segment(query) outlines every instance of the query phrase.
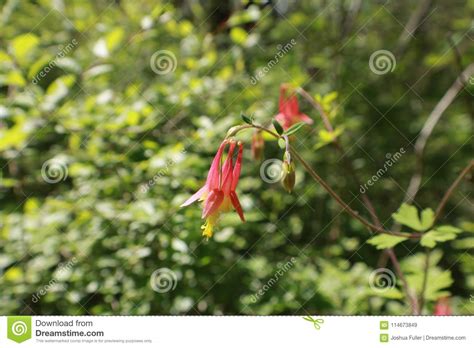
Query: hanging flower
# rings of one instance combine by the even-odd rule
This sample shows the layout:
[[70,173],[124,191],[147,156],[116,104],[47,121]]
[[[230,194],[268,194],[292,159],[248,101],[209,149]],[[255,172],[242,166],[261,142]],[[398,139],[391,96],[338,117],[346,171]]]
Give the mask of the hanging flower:
[[[181,205],[181,207],[187,206],[198,200],[203,201],[203,207],[202,218],[206,220],[202,227],[204,236],[209,239],[213,234],[213,229],[217,223],[221,213],[230,211],[232,207],[236,210],[242,221],[245,221],[244,214],[235,190],[239,180],[241,170],[242,162],[243,144],[234,140],[224,140],[221,144],[213,160],[204,186],[200,189]],[[221,165],[224,150],[227,145],[229,145],[227,157]],[[235,164],[233,162],[233,156],[236,149],[236,144],[238,148],[237,158]]]
[[445,297],[444,297],[437,300],[434,310],[434,315],[437,316],[448,316],[452,314],[452,311],[449,302],[449,298]]
[[299,107],[298,100],[296,95],[287,84],[282,84],[280,88],[279,107],[279,113],[274,117],[282,126],[285,131],[294,124],[300,122],[304,122],[308,124],[312,124],[313,120],[308,116],[300,112]]

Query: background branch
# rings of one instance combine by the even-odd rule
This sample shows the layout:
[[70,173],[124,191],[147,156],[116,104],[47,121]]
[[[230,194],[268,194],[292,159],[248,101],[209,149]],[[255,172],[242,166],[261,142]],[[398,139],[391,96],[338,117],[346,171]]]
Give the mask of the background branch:
[[415,153],[417,160],[415,173],[411,178],[404,201],[404,202],[411,203],[419,190],[421,183],[423,168],[422,160],[426,144],[435,126],[436,126],[444,112],[454,100],[457,95],[464,86],[469,77],[474,73],[474,63],[468,66],[458,77],[442,98],[437,104],[427,119],[419,135],[415,144]]

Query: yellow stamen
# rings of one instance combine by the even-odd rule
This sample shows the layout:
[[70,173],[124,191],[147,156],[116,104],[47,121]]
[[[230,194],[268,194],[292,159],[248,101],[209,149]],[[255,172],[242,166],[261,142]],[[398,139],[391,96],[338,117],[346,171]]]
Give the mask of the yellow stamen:
[[202,236],[206,237],[208,239],[212,237],[213,233],[213,222],[208,219],[207,219],[205,223],[201,227],[202,230],[203,228]]

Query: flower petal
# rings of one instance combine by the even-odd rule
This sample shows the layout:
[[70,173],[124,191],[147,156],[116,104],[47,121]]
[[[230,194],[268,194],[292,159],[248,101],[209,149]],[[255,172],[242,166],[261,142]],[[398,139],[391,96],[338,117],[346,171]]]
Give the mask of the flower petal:
[[207,187],[206,185],[201,188],[189,198],[182,204],[181,203],[180,207],[184,207],[189,205],[201,198],[206,192],[207,194]]
[[236,143],[235,142],[231,142],[229,148],[228,154],[226,159],[222,168],[222,177],[221,188],[225,195],[229,193],[231,188],[232,182],[232,174],[233,158],[233,154],[235,147]]
[[239,142],[238,147],[239,145],[238,153],[236,161],[236,163],[234,166],[232,176],[232,180],[231,191],[235,191],[236,188],[238,183],[241,171],[242,162],[243,144]]
[[313,124],[314,121],[310,117],[305,114],[302,114],[302,113],[298,115],[298,118],[301,119],[299,120],[308,124]]
[[207,178],[206,182],[206,186],[211,190],[219,188],[220,172],[219,168],[220,166],[220,162],[222,157],[223,151],[227,143],[227,141],[223,141],[219,147],[219,148],[212,162]]
[[291,116],[288,115],[283,113],[280,113],[276,115],[275,118],[280,124],[284,130],[286,130],[290,127],[292,123],[292,119]]
[[207,198],[203,209],[202,218],[206,218],[212,214],[213,214],[218,210],[222,203],[224,198],[224,193],[220,190],[214,190],[212,191],[211,191]]
[[245,221],[245,219],[242,208],[237,195],[233,190],[230,194],[231,201],[240,218],[244,223]]

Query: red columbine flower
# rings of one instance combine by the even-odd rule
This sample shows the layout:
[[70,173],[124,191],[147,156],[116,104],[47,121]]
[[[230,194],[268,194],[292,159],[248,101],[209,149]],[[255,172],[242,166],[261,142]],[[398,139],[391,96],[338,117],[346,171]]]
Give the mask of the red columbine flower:
[[[235,190],[239,180],[241,170],[243,146],[241,142],[236,143],[234,140],[224,140],[221,144],[213,160],[204,186],[200,189],[180,206],[187,206],[198,200],[204,201],[202,216],[206,221],[202,227],[204,236],[208,238],[212,236],[213,232],[213,228],[216,224],[221,213],[231,210],[232,205],[239,215],[242,221],[245,221],[242,208]],[[226,145],[229,145],[228,154],[226,159],[223,165],[221,165],[222,156]],[[235,166],[233,163],[233,155],[237,144],[238,152]]]
[[298,100],[295,92],[291,90],[287,84],[282,84],[280,88],[279,107],[279,114],[274,117],[282,126],[285,131],[294,124],[300,122],[304,122],[308,124],[312,124],[313,120],[308,116],[300,112],[299,107]]
[[435,316],[448,316],[452,314],[451,308],[449,302],[449,298],[445,297],[438,299],[435,306],[434,313]]

